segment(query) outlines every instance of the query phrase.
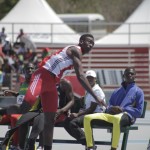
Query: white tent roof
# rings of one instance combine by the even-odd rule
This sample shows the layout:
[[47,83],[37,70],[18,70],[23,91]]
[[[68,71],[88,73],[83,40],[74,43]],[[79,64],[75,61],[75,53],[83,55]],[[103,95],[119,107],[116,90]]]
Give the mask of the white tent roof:
[[150,43],[150,0],[143,0],[143,2],[141,4],[133,13],[125,22],[124,24],[123,24],[117,29],[112,33],[111,34],[106,36],[103,38],[96,41],[96,44],[105,44],[109,45],[116,44],[144,44],[149,45]]
[[[77,43],[79,38],[79,35],[78,35],[69,27],[63,23],[63,22],[57,15],[54,11],[48,4],[45,0],[20,0],[12,10],[1,20],[2,26],[5,26],[7,34],[8,32],[12,37],[12,29],[15,34],[15,39],[21,28],[23,29],[25,33],[29,33],[31,38],[34,42],[38,42],[51,43],[49,42],[58,43]],[[52,39],[51,38],[51,34],[55,34]],[[55,24],[56,25],[52,26],[51,26],[54,22]],[[10,23],[14,23],[13,27]]]

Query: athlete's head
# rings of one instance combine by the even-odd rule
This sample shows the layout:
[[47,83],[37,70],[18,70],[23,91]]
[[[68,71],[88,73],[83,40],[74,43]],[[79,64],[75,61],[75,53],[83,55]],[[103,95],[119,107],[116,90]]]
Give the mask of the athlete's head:
[[129,67],[125,69],[123,77],[125,82],[127,83],[131,83],[135,81],[136,76],[136,72],[134,68],[130,67]]
[[35,70],[35,67],[33,63],[28,63],[27,65],[26,63],[23,69],[23,72],[25,76],[26,79],[30,79],[31,77],[31,76]]
[[82,53],[84,54],[87,53],[93,48],[94,44],[94,39],[93,35],[89,34],[84,34],[80,37],[79,41],[79,45],[82,49]]

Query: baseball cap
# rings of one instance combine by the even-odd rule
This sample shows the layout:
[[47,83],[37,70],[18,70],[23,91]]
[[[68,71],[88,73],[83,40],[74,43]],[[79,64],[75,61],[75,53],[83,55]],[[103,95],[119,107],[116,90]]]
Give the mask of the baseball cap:
[[10,38],[8,37],[6,37],[5,41],[6,41],[10,42]]
[[86,73],[86,78],[87,76],[91,76],[95,78],[96,78],[96,72],[92,70],[88,70]]

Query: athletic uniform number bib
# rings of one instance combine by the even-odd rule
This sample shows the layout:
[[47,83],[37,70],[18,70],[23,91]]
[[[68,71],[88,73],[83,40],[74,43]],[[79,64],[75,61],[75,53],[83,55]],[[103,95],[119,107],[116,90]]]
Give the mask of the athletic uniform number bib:
[[22,103],[24,99],[25,95],[18,95],[17,98],[17,104],[22,104]]

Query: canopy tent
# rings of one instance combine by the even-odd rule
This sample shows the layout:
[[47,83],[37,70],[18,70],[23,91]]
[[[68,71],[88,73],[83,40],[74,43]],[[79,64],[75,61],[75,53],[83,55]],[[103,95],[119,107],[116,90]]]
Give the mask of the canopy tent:
[[80,36],[77,34],[59,18],[52,8],[51,8],[45,0],[20,0],[10,12],[2,19],[0,23],[3,28],[3,25],[6,29],[6,31],[12,40],[16,40],[15,39],[21,28],[23,29],[25,33],[28,33],[30,37],[34,42],[47,43],[77,43]]
[[143,0],[143,2],[141,4],[125,22],[112,33],[104,37],[103,38],[96,41],[96,44],[106,45],[119,44],[128,44],[132,45],[137,44],[144,44],[149,45],[150,43],[150,13],[149,8],[150,4],[150,0]]

